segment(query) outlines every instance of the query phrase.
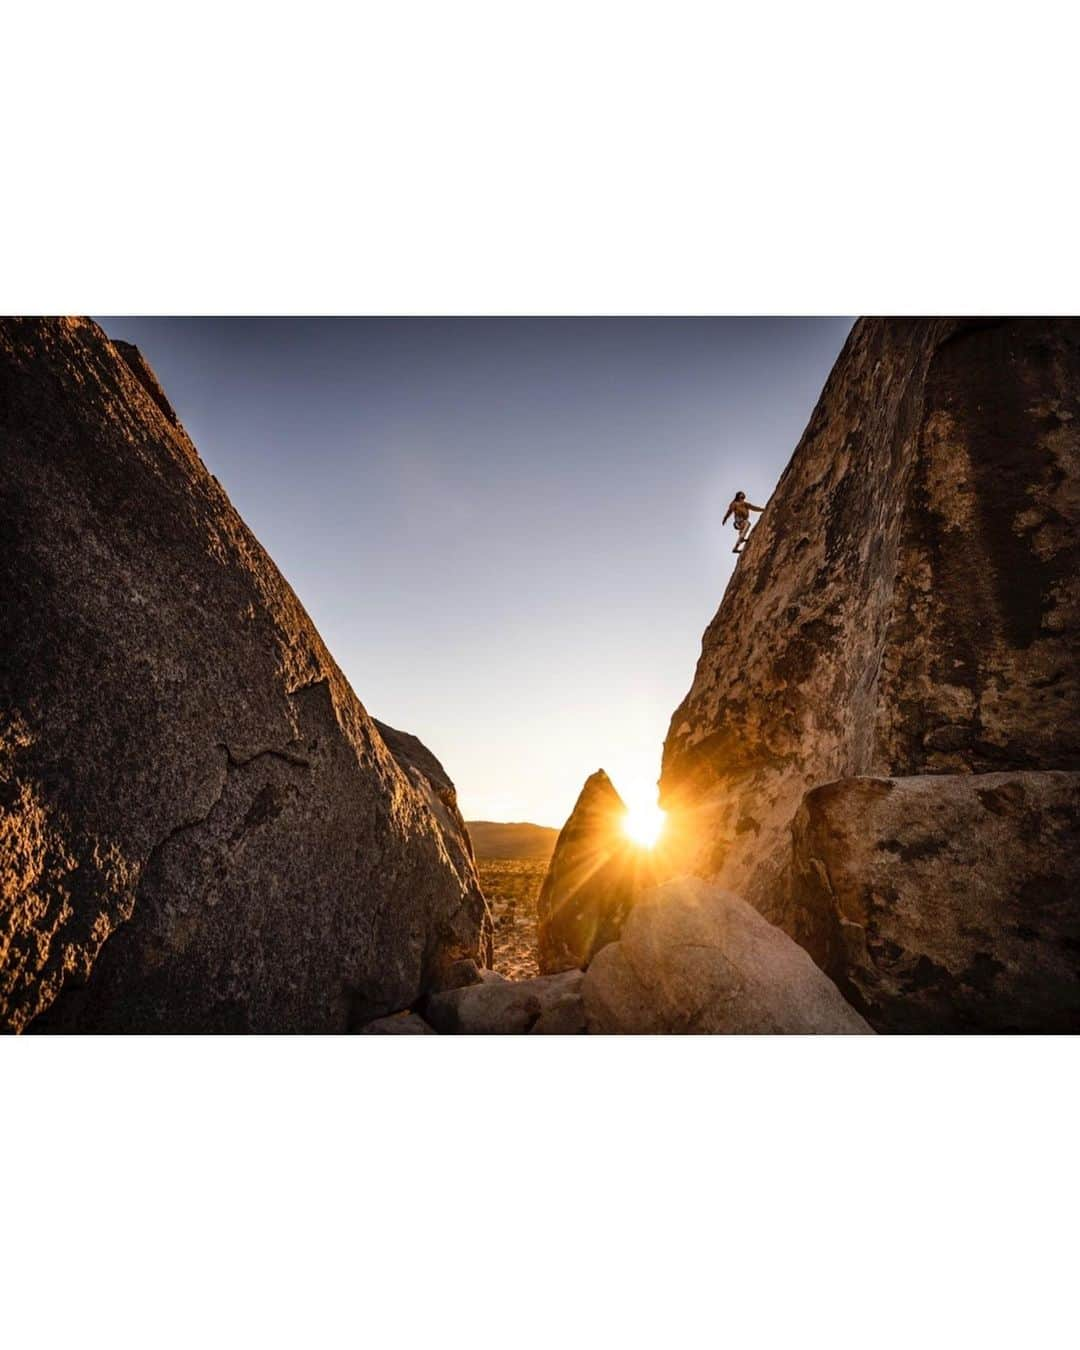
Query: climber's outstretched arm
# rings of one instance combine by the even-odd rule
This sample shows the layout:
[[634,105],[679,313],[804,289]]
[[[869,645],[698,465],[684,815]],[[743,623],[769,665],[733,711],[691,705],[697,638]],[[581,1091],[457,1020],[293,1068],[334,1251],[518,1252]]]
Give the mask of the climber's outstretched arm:
[[746,503],[749,510],[761,513],[765,508],[751,504],[752,503]]

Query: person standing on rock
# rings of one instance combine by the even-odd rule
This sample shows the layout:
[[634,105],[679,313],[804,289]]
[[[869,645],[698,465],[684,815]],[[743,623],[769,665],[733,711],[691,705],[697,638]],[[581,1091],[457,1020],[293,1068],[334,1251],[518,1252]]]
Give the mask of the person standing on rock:
[[750,525],[750,511],[761,512],[765,509],[747,502],[744,492],[738,491],[727,509],[721,525],[726,524],[729,517],[734,516],[734,526],[738,533],[738,539],[733,549],[733,553],[739,553],[744,545]]

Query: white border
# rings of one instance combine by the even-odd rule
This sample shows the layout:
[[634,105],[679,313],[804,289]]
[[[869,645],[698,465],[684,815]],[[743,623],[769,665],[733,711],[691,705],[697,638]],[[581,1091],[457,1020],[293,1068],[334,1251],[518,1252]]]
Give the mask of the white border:
[[[0,216],[0,307],[7,312],[278,313],[748,313],[1075,312],[1075,34],[1064,4],[859,4],[427,3],[363,5],[39,3],[4,16],[4,209]],[[1076,1183],[1074,1040],[708,1041],[78,1040],[3,1044],[3,1334],[15,1346],[447,1345],[584,1346],[1039,1346],[1071,1345]]]
[[830,0],[750,6],[709,3],[575,0],[360,3],[159,3],[40,3],[5,16],[4,307],[14,311],[126,313],[757,313],[1068,312],[1075,309],[1075,17],[1065,4],[1031,0],[1024,6],[912,0],[902,7]]

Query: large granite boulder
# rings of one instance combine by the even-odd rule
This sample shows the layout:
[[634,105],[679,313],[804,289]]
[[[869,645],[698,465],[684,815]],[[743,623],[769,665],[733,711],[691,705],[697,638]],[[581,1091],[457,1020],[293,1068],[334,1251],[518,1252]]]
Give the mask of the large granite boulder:
[[705,640],[692,687],[672,720],[664,750],[661,790],[678,868],[713,878],[753,902],[769,918],[794,933],[801,917],[785,909],[791,823],[807,789],[844,777],[1080,768],[1080,530],[1080,320],[869,319],[857,322],[805,431],[742,555]]
[[642,895],[625,922],[620,940],[600,950],[584,976],[583,993],[587,1026],[590,1034],[749,1034],[869,1034],[869,1026],[801,947],[741,899],[700,879],[683,877],[666,882]]
[[1007,773],[846,779],[818,787],[806,795],[794,827],[793,902],[822,917],[817,927],[828,937],[822,960],[878,1030],[907,1032],[968,1031],[1033,1032],[1080,1031],[1080,772]]
[[[812,791],[837,780],[969,776],[1080,769],[1080,320],[859,320],[706,632],[693,686],[673,718],[664,751],[661,787],[673,870],[694,872],[741,894],[831,970],[865,995],[869,1016],[880,1027],[993,1028],[1071,1024],[1075,1005],[1064,980],[1080,897],[1066,879],[1075,876],[1077,841],[1059,828],[1060,795],[1031,785],[1023,812],[988,818],[978,802],[979,785],[899,788],[887,798],[857,785]],[[807,829],[835,833],[843,824],[843,841],[827,844],[846,876],[844,899],[835,903],[808,883]],[[1002,860],[1014,854],[1036,878],[1053,915],[1030,924],[1020,913],[1043,903]],[[889,853],[907,808],[924,851],[918,861]],[[809,816],[793,855],[792,829],[807,791]],[[837,949],[839,915],[855,924]],[[1041,841],[1038,867],[1028,851],[1032,838]],[[857,804],[879,803],[863,820]],[[940,806],[936,837],[932,801]]]
[[69,1031],[340,1031],[416,1002],[455,958],[482,958],[485,911],[468,842],[441,767],[412,739],[390,731],[390,748],[352,691],[290,588],[202,463],[142,357],[86,320],[2,320],[0,324],[0,513],[6,531],[0,566],[0,1026]]
[[652,884],[653,864],[648,852],[635,846],[624,830],[627,808],[605,772],[600,769],[588,778],[571,813],[558,838],[538,899],[538,965],[542,974],[585,967],[599,949],[618,937],[622,925],[643,885]]

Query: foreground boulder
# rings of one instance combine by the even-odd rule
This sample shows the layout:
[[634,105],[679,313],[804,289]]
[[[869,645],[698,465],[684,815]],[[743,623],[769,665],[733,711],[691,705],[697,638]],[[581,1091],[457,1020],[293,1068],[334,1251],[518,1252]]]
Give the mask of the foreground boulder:
[[903,1032],[965,1031],[1080,1032],[1080,773],[1036,772],[849,779],[824,785],[807,794],[795,824],[795,902],[833,926],[826,959],[829,969],[854,995],[876,1029]]
[[623,829],[627,808],[605,772],[600,769],[588,778],[571,814],[560,833],[538,899],[538,966],[545,973],[585,967],[602,946],[616,939],[639,891],[654,880],[650,855],[633,844]]
[[404,1012],[376,1019],[359,1028],[357,1035],[428,1035],[437,1034],[432,1027],[418,1015],[412,1012]]
[[625,924],[619,941],[600,950],[584,976],[583,993],[588,1030],[592,1034],[722,1033],[733,1034],[868,1034],[871,1029],[803,950],[740,898],[696,878],[678,878],[642,894]]
[[425,1019],[439,1032],[446,1034],[492,1035],[501,1034],[582,1034],[585,1030],[581,971],[574,970],[557,974],[512,981],[488,973],[480,983],[431,995],[425,1003]]
[[455,958],[483,958],[485,910],[469,846],[441,766],[412,738],[392,732],[390,749],[342,675],[294,594],[205,468],[142,357],[86,320],[1,320],[0,325],[0,511],[6,532],[0,565],[0,1027],[73,1031],[341,1031],[415,1002]]

